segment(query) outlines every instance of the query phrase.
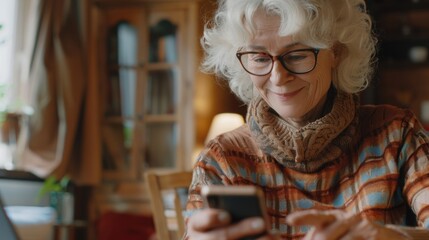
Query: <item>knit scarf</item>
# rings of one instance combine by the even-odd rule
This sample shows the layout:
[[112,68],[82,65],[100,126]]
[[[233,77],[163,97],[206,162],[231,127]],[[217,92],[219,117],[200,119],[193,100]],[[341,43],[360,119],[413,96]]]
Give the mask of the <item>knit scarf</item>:
[[279,163],[285,167],[291,168],[301,172],[314,172],[323,167],[336,161],[343,151],[347,150],[352,146],[354,137],[356,133],[357,119],[358,97],[354,95],[343,93],[339,91],[334,96],[333,105],[330,112],[318,119],[298,129],[290,125],[270,109],[267,103],[260,97],[252,101],[249,105],[247,116],[247,123],[250,129],[252,135],[263,152],[272,157]]

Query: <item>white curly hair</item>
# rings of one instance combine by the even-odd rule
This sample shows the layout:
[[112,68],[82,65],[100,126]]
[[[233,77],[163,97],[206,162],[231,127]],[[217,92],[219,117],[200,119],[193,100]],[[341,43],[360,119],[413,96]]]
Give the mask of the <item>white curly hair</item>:
[[247,73],[243,70],[235,54],[239,48],[243,47],[254,34],[254,13],[261,8],[269,14],[279,15],[281,21],[279,32],[280,36],[292,35],[296,41],[315,48],[329,48],[338,43],[342,49],[339,64],[334,75],[333,83],[336,88],[348,93],[356,93],[365,89],[368,85],[371,78],[376,60],[375,55],[377,41],[372,31],[371,17],[367,14],[365,0],[219,0],[217,11],[212,21],[206,24],[203,37],[201,39],[201,44],[205,52],[205,56],[201,66],[202,71],[215,74],[227,80],[231,89],[244,103],[248,103],[254,97],[252,84]]

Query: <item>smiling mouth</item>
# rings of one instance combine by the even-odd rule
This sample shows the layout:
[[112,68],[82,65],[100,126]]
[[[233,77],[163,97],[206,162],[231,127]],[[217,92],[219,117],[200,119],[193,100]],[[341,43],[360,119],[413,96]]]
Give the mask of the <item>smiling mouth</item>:
[[303,88],[301,88],[297,90],[292,92],[284,93],[273,93],[277,96],[283,99],[284,100],[288,100],[292,98],[298,94],[302,89]]

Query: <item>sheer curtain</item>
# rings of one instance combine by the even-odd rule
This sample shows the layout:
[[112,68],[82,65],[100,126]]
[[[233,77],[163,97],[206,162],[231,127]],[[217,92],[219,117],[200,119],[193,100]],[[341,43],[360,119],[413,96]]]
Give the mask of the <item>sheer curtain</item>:
[[30,171],[41,177],[49,175],[63,176],[68,175],[78,184],[95,184],[99,182],[101,171],[99,143],[97,139],[98,123],[96,97],[88,93],[91,86],[87,79],[85,39],[85,28],[84,10],[87,5],[86,0],[39,0],[32,3],[32,15],[27,20],[26,26],[34,31],[33,38],[26,39],[21,43],[22,49],[22,73],[20,77],[22,84],[20,92],[24,97],[26,105],[30,106],[33,111],[21,132],[18,155],[18,168]]

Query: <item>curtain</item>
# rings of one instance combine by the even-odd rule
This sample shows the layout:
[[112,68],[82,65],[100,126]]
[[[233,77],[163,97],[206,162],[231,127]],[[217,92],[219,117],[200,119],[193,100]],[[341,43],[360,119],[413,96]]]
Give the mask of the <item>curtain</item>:
[[39,20],[34,46],[29,63],[28,86],[26,86],[29,91],[28,104],[32,107],[33,111],[21,130],[19,141],[18,162],[18,168],[32,172],[42,178],[52,174],[59,178],[67,174],[77,185],[95,185],[101,180],[101,160],[97,137],[98,125],[96,97],[89,93],[92,86],[87,79],[87,65],[85,43],[84,15],[85,0],[41,0]]

